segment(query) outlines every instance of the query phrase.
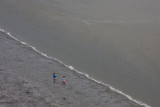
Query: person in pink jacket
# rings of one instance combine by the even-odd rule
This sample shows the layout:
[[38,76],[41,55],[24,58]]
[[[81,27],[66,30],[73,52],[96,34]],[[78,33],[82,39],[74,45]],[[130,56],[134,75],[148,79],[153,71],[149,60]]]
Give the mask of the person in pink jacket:
[[62,84],[65,85],[66,84],[65,80],[65,76],[63,76],[62,80]]

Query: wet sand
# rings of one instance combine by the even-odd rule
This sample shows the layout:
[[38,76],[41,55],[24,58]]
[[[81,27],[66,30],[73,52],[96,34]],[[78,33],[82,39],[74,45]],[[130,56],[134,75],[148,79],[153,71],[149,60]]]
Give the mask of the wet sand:
[[[125,96],[113,91],[108,87],[104,85],[98,83],[88,78],[84,75],[80,74],[75,71],[68,68],[63,64],[56,60],[47,57],[37,52],[32,48],[28,46],[17,41],[4,32],[0,32],[0,107],[58,107],[144,107],[130,100]],[[57,74],[56,83],[53,83],[52,76],[53,71]],[[61,80],[62,76],[66,76],[66,85],[62,85]]]

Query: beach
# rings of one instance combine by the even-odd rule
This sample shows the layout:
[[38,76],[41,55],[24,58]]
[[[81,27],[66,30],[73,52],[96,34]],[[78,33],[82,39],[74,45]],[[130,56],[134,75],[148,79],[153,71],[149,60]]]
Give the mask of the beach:
[[[59,61],[52,58],[46,57],[42,54],[38,52],[33,48],[29,46],[22,42],[16,40],[10,36],[5,32],[1,31],[0,34],[0,107],[58,107],[143,107],[144,105],[137,104],[133,101],[129,100],[126,96],[120,94],[112,90],[108,87],[102,84],[96,82],[88,78],[84,75],[78,73],[74,70],[67,67]],[[66,85],[62,85],[61,80],[63,76],[66,76]],[[54,84],[52,76],[53,72],[57,74],[56,81]]]
[[[11,50],[5,55],[9,54],[14,56],[15,63],[18,64],[18,71],[13,71],[22,73],[22,78],[25,79],[29,75],[36,69],[45,73],[46,77],[40,77],[46,79],[51,79],[47,82],[50,86],[54,86],[55,84],[50,85],[49,81],[53,79],[51,77],[54,71],[57,76],[57,81],[56,85],[62,85],[61,82],[63,76],[66,76],[66,80],[67,86],[71,84],[79,84],[77,81],[73,82],[70,76],[62,75],[58,72],[62,69],[66,69],[77,74],[77,72],[83,75],[82,77],[87,78],[108,87],[115,92],[120,94],[130,100],[145,105],[149,105],[153,107],[160,107],[160,97],[159,93],[160,87],[160,48],[160,16],[159,12],[160,8],[160,1],[156,0],[102,0],[96,1],[98,0],[1,0],[0,7],[0,29],[4,29],[6,33],[11,32],[10,36],[20,43],[23,44],[41,55],[46,57],[50,60],[56,60],[60,67],[55,70],[48,67],[38,67],[36,62],[30,62],[26,57],[27,64],[22,63],[19,54],[14,55]],[[28,66],[24,66],[31,63],[34,68]],[[33,58],[33,55],[29,55],[30,59]],[[34,79],[39,81],[35,75]],[[24,56],[28,56],[28,54],[24,54]],[[72,83],[68,83],[71,79]],[[24,70],[27,74],[23,73]],[[53,64],[49,65],[53,67]],[[64,68],[61,67],[62,64]]]

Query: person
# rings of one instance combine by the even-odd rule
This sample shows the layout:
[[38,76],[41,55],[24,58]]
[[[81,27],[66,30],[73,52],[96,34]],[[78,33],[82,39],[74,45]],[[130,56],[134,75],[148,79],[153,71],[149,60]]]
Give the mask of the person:
[[63,76],[62,80],[62,84],[65,85],[66,84],[65,80],[65,76]]
[[56,76],[54,72],[53,74],[53,80],[55,83],[56,80]]

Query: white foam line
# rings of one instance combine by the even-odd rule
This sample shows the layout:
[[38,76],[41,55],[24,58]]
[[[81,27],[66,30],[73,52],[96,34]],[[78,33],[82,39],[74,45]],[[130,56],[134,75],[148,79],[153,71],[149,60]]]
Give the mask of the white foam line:
[[88,78],[100,84],[102,84],[110,88],[111,90],[116,92],[120,94],[125,96],[126,97],[130,100],[133,101],[138,104],[146,107],[151,107],[151,106],[139,100],[134,99],[130,96],[119,90],[115,88],[108,84],[106,84],[101,81],[95,79],[91,77],[87,74],[81,72],[75,69],[74,67],[66,65],[57,59],[49,56],[48,55],[43,53],[39,51],[34,47],[30,45],[29,45],[26,43],[19,40],[14,37],[8,32],[0,28],[0,31],[5,33],[12,38],[17,41],[23,44],[28,46],[29,47],[30,47],[35,51],[41,54],[41,55],[46,57],[57,61],[62,64],[66,67],[74,71],[75,71],[80,74],[84,75]]

